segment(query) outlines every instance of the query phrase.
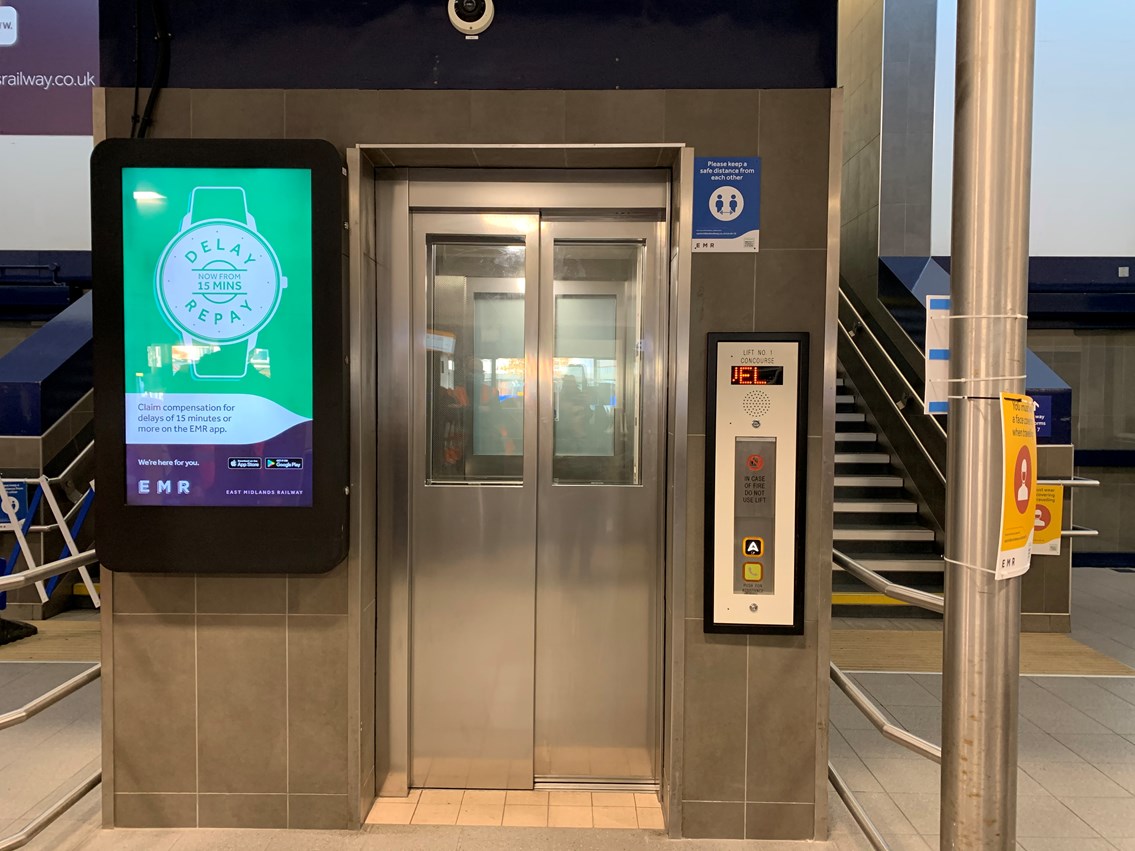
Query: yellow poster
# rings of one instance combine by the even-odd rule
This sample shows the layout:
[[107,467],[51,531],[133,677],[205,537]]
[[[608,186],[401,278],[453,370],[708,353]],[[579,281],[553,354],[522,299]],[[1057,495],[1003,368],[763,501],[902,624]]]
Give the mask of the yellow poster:
[[1033,541],[1037,492],[1036,461],[1036,435],[1033,400],[1029,396],[1001,393],[1003,461],[1003,493],[1000,530],[1000,547],[996,568],[996,578],[1005,579],[1021,575],[1028,570]]
[[1063,497],[1063,487],[1058,485],[1037,485],[1034,529],[1033,554],[1044,555],[1059,555],[1061,550],[1062,507]]

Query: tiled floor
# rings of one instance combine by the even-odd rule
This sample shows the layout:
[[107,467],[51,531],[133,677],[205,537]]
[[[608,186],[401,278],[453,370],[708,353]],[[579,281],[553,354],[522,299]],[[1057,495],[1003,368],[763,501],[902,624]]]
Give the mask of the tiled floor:
[[664,826],[660,804],[655,794],[620,792],[554,791],[499,791],[427,789],[413,790],[407,798],[383,798],[376,803],[367,819],[367,824],[464,825],[530,827],[597,828],[662,830]]
[[[475,793],[442,803],[419,798],[392,804],[390,817],[418,824],[370,824],[363,832],[324,831],[100,830],[100,801],[98,789],[27,847],[36,851],[274,851],[340,849],[375,851],[474,851],[515,849],[547,851],[614,851],[678,847],[692,851],[741,848],[747,851],[866,851],[870,848],[840,801],[830,793],[831,839],[817,843],[687,841],[674,846],[661,829],[661,811],[628,800],[554,801],[525,801],[518,797],[478,801]],[[1029,677],[1021,681],[1018,847],[1024,851],[1135,851],[1135,678]],[[834,762],[897,851],[938,848],[938,767],[883,739],[839,693],[833,693],[831,751]],[[62,703],[27,724],[0,733],[0,833],[27,820],[27,812],[71,782],[66,775],[82,774],[99,745],[97,683],[76,694],[76,704]],[[1135,575],[1103,570],[1078,570],[1073,573],[1074,637],[1135,667]],[[933,674],[860,674],[856,679],[895,719],[925,738],[939,739],[941,677]],[[0,667],[0,712],[86,666],[8,662]],[[628,830],[590,830],[553,827],[574,816],[583,823],[586,810],[593,824],[622,820]],[[448,824],[426,825],[427,806],[443,807]],[[466,823],[483,813],[496,824],[498,808],[500,828]],[[526,816],[547,827],[510,826]],[[896,628],[937,628],[930,623],[897,623]],[[635,824],[631,831],[628,817],[633,805]]]
[[[1025,851],[1135,851],[1135,677],[1025,677],[1020,684],[1018,804],[1018,846]],[[937,848],[939,829],[939,770],[936,765],[881,737],[838,689],[832,688],[831,760],[894,848]],[[1074,570],[1073,637],[1130,665],[1135,664],[1135,575],[1106,570]],[[921,737],[940,742],[941,708],[941,675],[934,674],[859,673],[853,677],[893,719]],[[865,839],[853,836],[847,840],[847,849],[870,849]],[[898,621],[894,628],[913,628]]]

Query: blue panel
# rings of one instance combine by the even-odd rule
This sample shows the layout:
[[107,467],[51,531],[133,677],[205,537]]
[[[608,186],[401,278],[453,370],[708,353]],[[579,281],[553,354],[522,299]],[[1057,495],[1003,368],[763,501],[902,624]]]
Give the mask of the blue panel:
[[1129,552],[1074,552],[1072,554],[1072,566],[1076,568],[1130,568],[1135,567],[1135,553]]
[[949,360],[949,349],[930,349],[927,355],[929,360],[934,360],[945,361]]
[[934,298],[929,301],[929,308],[936,310],[949,310],[951,302],[949,298]]
[[1130,468],[1135,467],[1135,450],[1127,449],[1075,449],[1075,466],[1080,467],[1119,468]]
[[91,297],[89,293],[46,324],[0,359],[0,434],[16,436],[39,436],[93,387],[92,352]]
[[932,401],[928,403],[928,413],[937,414],[941,413],[942,414],[948,413],[948,402],[944,401]]
[[[191,3],[167,3],[172,39],[171,87],[397,89],[828,88],[836,86],[836,0],[716,0],[521,0],[498,0],[493,25],[477,41],[468,41],[449,24],[445,0],[404,0],[393,4],[361,0],[315,3],[305,0],[197,0]],[[100,0],[101,81],[104,86],[134,86],[134,23],[136,0]],[[143,14],[143,82],[152,78],[153,50],[151,16]]]

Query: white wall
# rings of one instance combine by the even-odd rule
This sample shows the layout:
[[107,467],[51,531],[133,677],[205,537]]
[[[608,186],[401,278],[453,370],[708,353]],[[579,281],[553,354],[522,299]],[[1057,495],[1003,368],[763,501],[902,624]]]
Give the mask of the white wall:
[[90,250],[90,244],[89,160],[94,141],[88,136],[0,136],[0,250]]
[[[1135,254],[1135,63],[1130,42],[1135,32],[1135,0],[1037,0],[1031,238],[1030,253],[1035,256],[1122,256]],[[949,255],[956,22],[957,0],[938,0],[932,229],[932,253]]]

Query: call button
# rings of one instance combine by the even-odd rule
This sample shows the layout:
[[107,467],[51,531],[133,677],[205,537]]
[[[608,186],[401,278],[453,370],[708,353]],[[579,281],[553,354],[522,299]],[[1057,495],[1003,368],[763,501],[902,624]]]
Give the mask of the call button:
[[763,580],[763,565],[760,563],[745,563],[743,566],[743,580],[749,582],[759,582]]

